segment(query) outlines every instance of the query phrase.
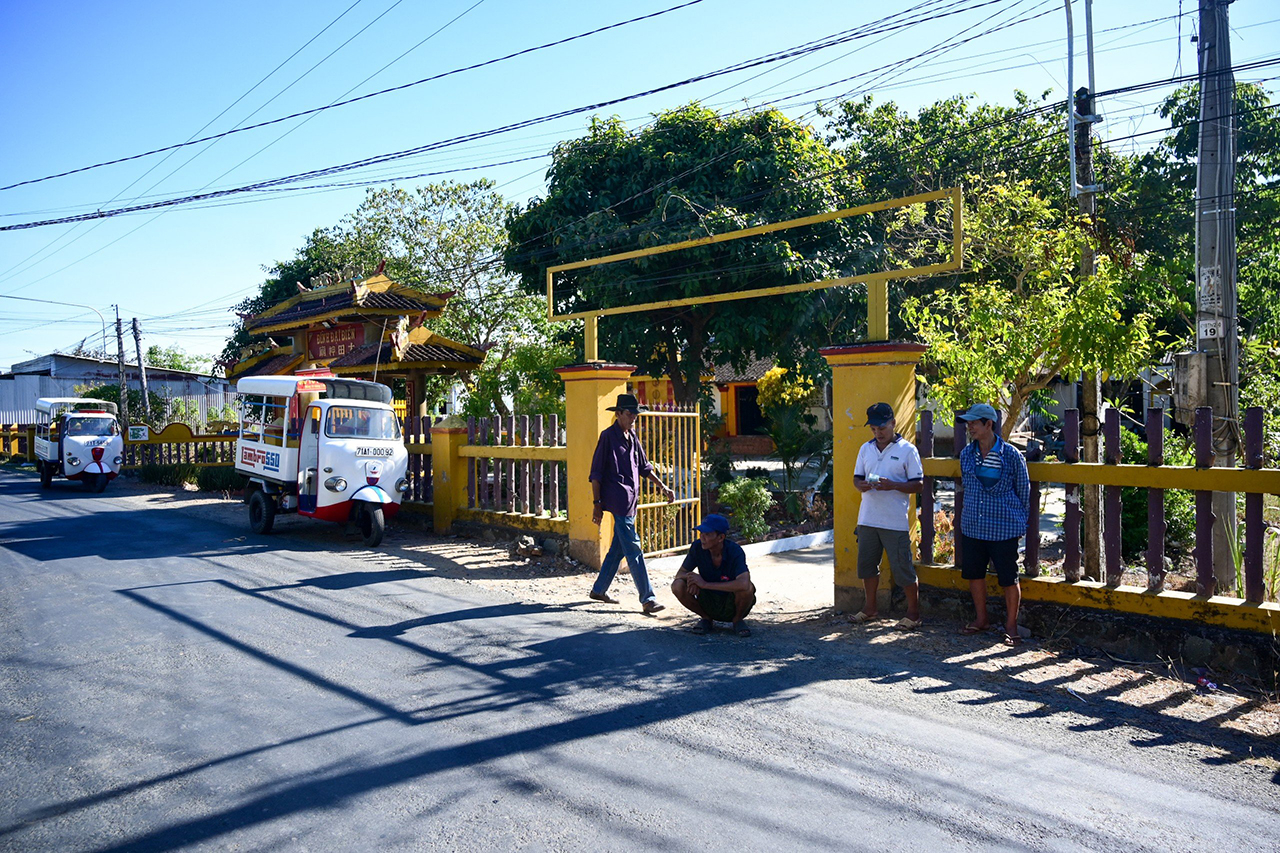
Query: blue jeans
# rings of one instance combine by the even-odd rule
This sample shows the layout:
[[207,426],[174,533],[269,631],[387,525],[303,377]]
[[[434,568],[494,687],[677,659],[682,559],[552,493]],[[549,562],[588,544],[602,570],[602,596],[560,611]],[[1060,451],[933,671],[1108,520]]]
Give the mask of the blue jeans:
[[614,516],[614,533],[611,545],[604,559],[598,576],[592,589],[593,593],[602,594],[607,592],[614,579],[624,554],[630,568],[631,575],[642,603],[655,600],[656,597],[649,580],[639,537],[635,527],[635,516]]

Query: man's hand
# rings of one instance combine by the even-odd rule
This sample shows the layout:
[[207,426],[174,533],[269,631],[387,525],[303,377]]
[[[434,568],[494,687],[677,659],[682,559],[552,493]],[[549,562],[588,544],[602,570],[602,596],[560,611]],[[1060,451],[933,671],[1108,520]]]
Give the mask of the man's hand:
[[592,516],[592,522],[598,527],[602,522],[603,511],[601,505],[597,503],[594,506]]
[[672,503],[677,499],[674,491],[668,484],[662,484],[662,489],[668,503]]
[[701,576],[694,572],[681,575],[685,581],[687,591],[692,594],[696,594],[701,588]]

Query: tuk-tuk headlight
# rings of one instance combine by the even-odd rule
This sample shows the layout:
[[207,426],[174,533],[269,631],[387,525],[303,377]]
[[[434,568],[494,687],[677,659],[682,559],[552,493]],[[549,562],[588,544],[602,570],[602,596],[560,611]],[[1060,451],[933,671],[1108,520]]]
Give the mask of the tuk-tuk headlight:
[[348,484],[344,478],[335,476],[327,479],[324,484],[327,489],[336,492],[342,492],[346,490]]
[[116,456],[113,461],[113,464],[117,466],[122,465],[124,459],[120,456]]
[[402,477],[396,481],[395,488],[396,491],[403,493],[407,492],[409,487],[408,480]]
[[69,465],[78,467],[81,464],[78,458],[70,454],[67,458],[67,462]]

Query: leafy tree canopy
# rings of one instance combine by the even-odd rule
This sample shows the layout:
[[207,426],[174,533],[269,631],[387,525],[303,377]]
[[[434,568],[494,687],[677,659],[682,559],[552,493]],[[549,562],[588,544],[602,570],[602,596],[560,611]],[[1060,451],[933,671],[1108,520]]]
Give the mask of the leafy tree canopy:
[[[513,211],[507,222],[511,243],[505,255],[507,269],[518,275],[529,294],[544,295],[547,266],[639,248],[666,244],[837,209],[852,203],[841,158],[809,130],[774,110],[727,116],[695,104],[657,115],[651,124],[630,134],[618,118],[594,119],[586,136],[556,146],[547,195]],[[605,359],[635,363],[651,375],[670,375],[678,401],[695,401],[700,379],[717,362],[742,366],[753,356],[774,357],[781,362],[817,361],[816,347],[853,338],[865,315],[865,293],[850,287],[785,296],[671,308],[604,318],[600,328],[600,352]],[[875,258],[865,230],[847,220],[558,274],[554,293],[557,311],[563,313],[822,280],[865,269]]]
[[[427,293],[454,292],[441,316],[432,328],[445,336],[486,351],[486,361],[477,375],[461,377],[471,394],[480,398],[471,405],[478,411],[507,413],[504,398],[520,388],[530,391],[530,400],[543,400],[539,391],[549,370],[537,362],[550,343],[543,311],[523,294],[497,261],[506,240],[505,219],[509,205],[489,180],[467,183],[445,182],[407,190],[396,187],[370,190],[361,206],[335,226],[315,230],[293,260],[274,264],[258,295],[236,306],[235,311],[254,314],[293,296],[314,276],[348,265],[370,272],[384,259],[386,276]],[[236,354],[248,339],[242,332],[228,344],[226,355]]]
[[[974,402],[987,401],[1004,410],[1003,429],[1007,438],[1031,395],[1047,386],[1055,376],[1098,370],[1129,378],[1149,364],[1157,343],[1150,316],[1125,302],[1124,284],[1142,264],[1141,256],[1125,259],[1126,266],[1104,254],[1098,257],[1098,273],[1086,277],[1079,272],[1080,249],[1090,237],[1080,217],[1065,217],[1032,191],[1027,182],[1003,185],[974,180],[966,204],[965,233],[967,255],[975,275],[958,290],[947,289],[907,300],[903,310],[907,324],[929,348],[923,361],[933,374],[928,393],[946,411],[962,409]],[[928,222],[920,223],[903,214],[899,227],[915,231],[923,241],[931,239]]]
[[204,372],[208,370],[212,362],[211,357],[187,353],[183,348],[176,345],[165,347],[153,345],[145,351],[144,361],[148,366],[193,372]]

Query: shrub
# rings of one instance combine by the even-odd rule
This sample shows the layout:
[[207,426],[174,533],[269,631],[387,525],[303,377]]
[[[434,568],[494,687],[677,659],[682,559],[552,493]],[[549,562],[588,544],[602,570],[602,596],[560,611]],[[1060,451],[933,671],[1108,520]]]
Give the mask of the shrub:
[[[1126,559],[1132,559],[1142,553],[1148,545],[1147,489],[1127,487],[1121,490],[1121,541],[1122,553]],[[1183,490],[1165,490],[1164,503],[1167,549],[1175,554],[1184,552],[1192,540],[1194,529],[1194,493]],[[1129,430],[1121,430],[1121,460],[1127,464],[1147,464],[1147,442]],[[1194,453],[1188,444],[1174,436],[1168,435],[1165,444],[1165,465],[1194,465]]]
[[718,495],[719,501],[730,509],[730,513],[744,536],[749,539],[759,538],[768,532],[768,526],[764,519],[765,514],[774,502],[770,489],[771,483],[768,479],[738,478],[721,485]]
[[200,468],[196,478],[196,485],[202,491],[232,491],[242,489],[247,479],[232,467],[224,466]]
[[140,466],[137,470],[138,479],[144,483],[172,487],[178,487],[188,483],[196,483],[199,470],[195,465],[184,463],[165,465],[159,464],[147,464]]

